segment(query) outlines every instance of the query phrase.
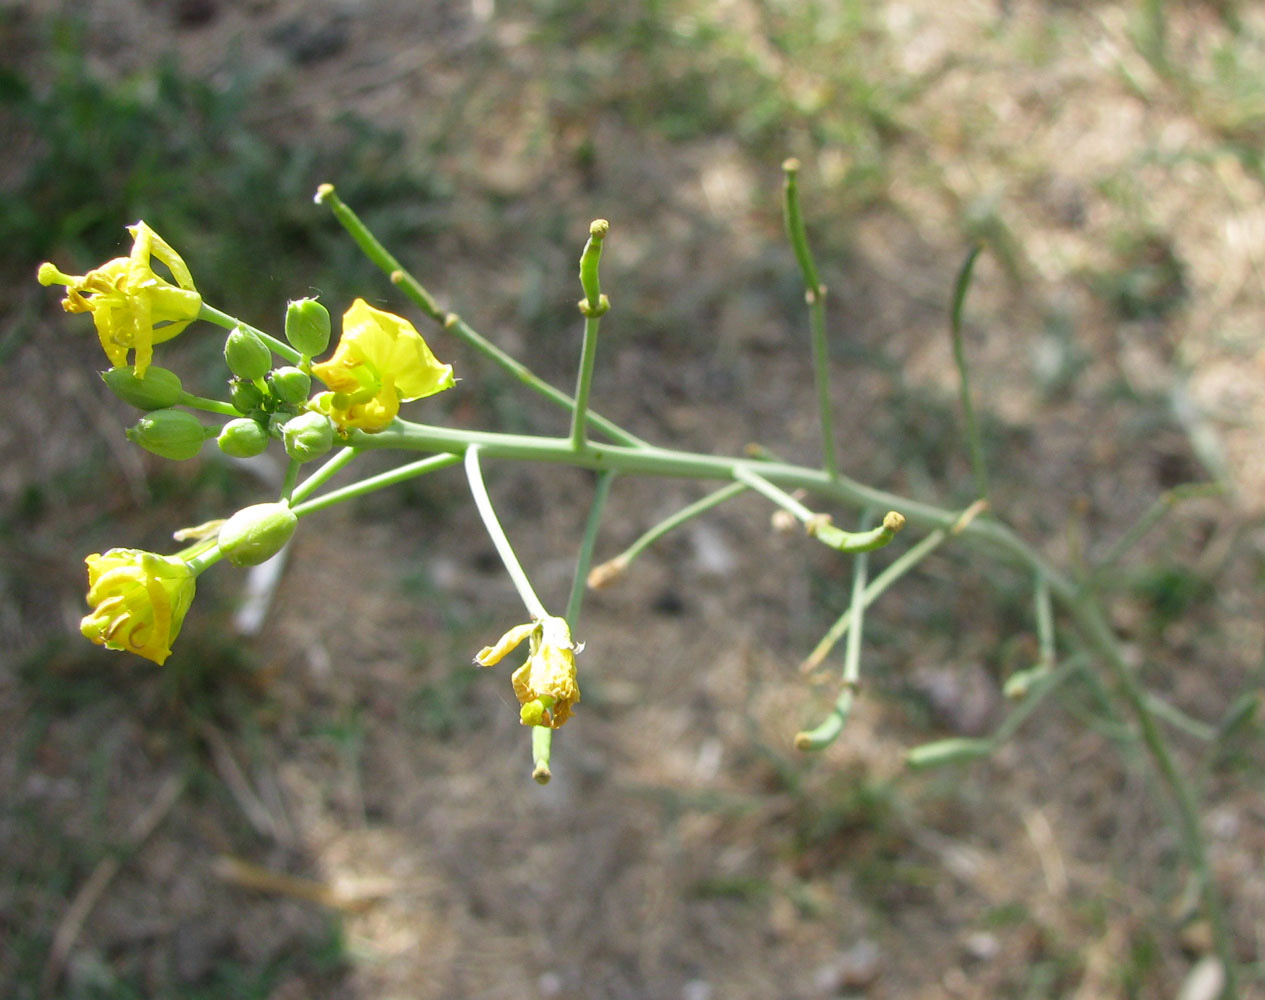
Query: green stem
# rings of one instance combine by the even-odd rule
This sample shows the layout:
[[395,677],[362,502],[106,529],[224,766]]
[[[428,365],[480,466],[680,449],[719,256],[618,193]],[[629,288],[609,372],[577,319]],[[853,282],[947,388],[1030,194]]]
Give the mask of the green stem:
[[[864,618],[866,585],[868,565],[868,553],[864,551],[855,555],[850,609],[852,626],[848,634],[841,690],[832,711],[823,722],[811,730],[798,733],[793,742],[800,751],[818,751],[827,748],[841,733],[855,698],[860,682],[860,655]],[[872,519],[868,510],[862,517],[863,528]]]
[[[568,624],[574,634],[580,615],[589,568],[603,511],[615,474],[607,471],[599,476],[577,557],[577,561],[565,615]],[[550,760],[553,730],[544,726],[532,726],[533,780],[545,785],[551,779]]]
[[532,726],[531,730],[533,765],[532,778],[541,785],[547,784],[551,780],[550,761],[553,730],[546,726]]
[[1204,742],[1211,742],[1217,738],[1217,728],[1202,721],[1194,718],[1149,691],[1145,696],[1149,709],[1156,717],[1181,732],[1191,737]]
[[[398,419],[379,433],[350,432],[347,443],[358,449],[445,452],[463,455],[469,446],[478,445],[485,456],[641,475],[651,475],[708,480],[734,480],[741,468],[783,489],[804,489],[838,503],[856,507],[899,508],[911,523],[933,528],[954,526],[960,514],[866,485],[843,475],[831,480],[823,471],[786,463],[685,452],[648,445],[633,447],[589,443],[581,453],[572,450],[570,440],[423,425]],[[998,522],[976,519],[962,529],[963,536],[988,547],[1011,563],[1036,567],[1048,566],[1039,554],[1010,530]]]
[[592,376],[594,368],[600,323],[600,317],[592,314],[585,315],[583,341],[580,366],[577,378],[577,384],[570,436],[573,448],[578,451],[584,449],[586,442],[586,436],[588,405]]
[[[565,409],[573,411],[575,402],[564,393],[541,379],[528,368],[485,338],[454,313],[448,313],[440,309],[432,295],[392,256],[348,206],[337,196],[332,185],[324,184],[318,188],[317,201],[326,205],[369,259],[388,275],[389,279],[430,318],[471,348],[496,364],[524,385]],[[624,445],[637,445],[645,442],[590,409],[585,417],[588,425]]]
[[[738,469],[747,469],[784,490],[802,488],[841,504],[880,509],[899,508],[912,524],[950,530],[960,518],[957,513],[859,483],[843,475],[833,479],[821,470],[781,463],[703,455],[649,446],[590,445],[576,453],[568,439],[551,439],[432,427],[398,420],[379,434],[352,433],[350,443],[357,447],[450,452],[459,455],[476,443],[488,457],[520,459],[626,473],[720,480],[735,480]],[[1149,752],[1182,817],[1182,840],[1193,869],[1205,888],[1205,901],[1223,962],[1231,957],[1218,888],[1212,885],[1193,792],[1175,764],[1138,683],[1131,674],[1092,594],[1080,590],[1034,549],[997,520],[977,518],[959,528],[962,540],[986,548],[1007,563],[1026,566],[1047,578],[1054,601],[1063,608],[1119,684],[1138,723]],[[1227,963],[1227,981],[1235,980],[1235,970]]]
[[199,314],[199,318],[229,330],[240,327],[255,334],[263,340],[274,353],[284,358],[293,364],[299,364],[302,360],[302,355],[287,343],[203,302]]
[[[863,606],[867,608],[899,579],[917,565],[951,536],[946,529],[937,529],[901,555],[895,560],[867,586],[863,594]],[[836,621],[801,665],[800,670],[807,673],[819,666],[841,638],[847,634],[852,620],[852,610],[850,606]]]
[[735,466],[733,476],[742,484],[757,492],[794,516],[806,526],[822,516],[807,507],[800,501],[775,485],[763,476],[750,469],[740,466]]
[[[713,508],[748,489],[745,483],[735,482],[722,487],[685,507],[661,521],[645,532],[621,553],[598,568],[602,573],[599,579],[605,581],[624,571],[642,552],[657,540],[687,521]],[[597,586],[591,578],[590,585]]]
[[341,450],[327,461],[310,476],[295,488],[291,495],[290,500],[292,506],[305,499],[346,466],[357,456],[358,452],[353,448],[348,447]]
[[785,176],[784,193],[784,219],[787,233],[801,271],[809,313],[811,339],[816,391],[822,440],[824,468],[831,479],[837,477],[838,471],[830,392],[829,357],[825,319],[825,299],[827,290],[820,280],[807,237],[798,195],[797,176],[801,164],[793,158],[782,163]]
[[1015,708],[989,737],[953,737],[926,743],[908,750],[905,755],[906,764],[913,769],[919,769],[967,762],[989,756],[1011,737],[1044,700],[1053,691],[1082,667],[1083,663],[1075,659],[1055,671],[1046,673],[1028,689],[1022,702]]
[[292,510],[300,518],[370,493],[461,462],[463,456],[456,454],[438,454],[353,483],[315,498],[293,505]]
[[1040,664],[1046,669],[1052,668],[1057,660],[1053,611],[1049,584],[1044,575],[1037,573],[1034,597]]
[[211,542],[205,550],[187,558],[186,562],[196,577],[223,558],[223,554],[217,545]]
[[532,587],[495,512],[483,478],[479,460],[480,447],[474,444],[465,452],[465,467],[472,495],[481,518],[506,570],[532,618],[538,621],[549,616],[547,611]]
[[1097,561],[1093,573],[1094,578],[1114,564],[1153,528],[1178,504],[1188,499],[1222,495],[1225,491],[1222,485],[1215,483],[1197,483],[1177,486],[1162,493],[1134,523],[1106,551]]
[[[862,552],[857,554],[854,560],[852,593],[850,602],[853,624],[849,631],[845,653],[845,665],[842,680],[843,684],[855,689],[860,683],[860,654],[865,608],[864,595],[868,574],[868,552]],[[872,516],[868,511],[862,518],[863,529],[872,520]]]
[[200,410],[210,412],[235,418],[244,416],[230,403],[198,396],[183,391],[177,401],[177,405],[181,405]]
[[1064,581],[1051,577],[1051,585],[1055,595],[1063,599],[1079,630],[1107,665],[1138,725],[1145,745],[1177,808],[1179,829],[1185,854],[1200,887],[1216,950],[1223,969],[1225,980],[1222,996],[1229,999],[1237,996],[1237,965],[1221,892],[1212,874],[1201,826],[1199,804],[1192,786],[1177,766],[1142,687],[1128,666],[1098,604],[1089,596],[1074,589]]
[[291,458],[287,466],[283,483],[281,497],[287,501],[291,501],[301,468],[301,463],[296,459]]
[[895,512],[888,512],[881,527],[861,532],[847,532],[832,524],[828,516],[815,513],[747,466],[735,466],[733,474],[736,479],[760,493],[792,514],[804,524],[808,534],[829,547],[847,553],[867,552],[885,546],[904,527],[905,517]]
[[988,478],[981,438],[972,403],[962,328],[962,317],[965,297],[969,288],[975,263],[982,248],[978,243],[970,249],[955,282],[950,318],[951,336],[955,363],[959,374],[961,403],[966,423],[966,430],[977,494],[979,498],[987,499],[988,493]]
[[993,746],[998,746],[1011,738],[1044,700],[1049,695],[1073,675],[1083,670],[1086,664],[1083,655],[1071,659],[1056,669],[1052,669],[1034,682],[1028,692],[1016,707],[999,725],[992,738]]
[[580,615],[588,574],[605,504],[615,476],[614,472],[605,472],[598,477],[591,506],[577,555],[577,560],[565,616],[570,627],[574,632]]

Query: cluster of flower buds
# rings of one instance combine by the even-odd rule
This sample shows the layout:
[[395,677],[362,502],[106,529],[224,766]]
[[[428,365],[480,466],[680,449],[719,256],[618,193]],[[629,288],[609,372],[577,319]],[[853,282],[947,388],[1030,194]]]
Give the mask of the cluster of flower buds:
[[[216,440],[222,451],[234,457],[247,458],[263,453],[272,439],[282,440],[289,457],[299,462],[307,462],[322,456],[334,446],[334,429],[329,420],[306,409],[311,387],[311,374],[303,368],[310,364],[311,354],[298,347],[291,335],[292,329],[324,331],[324,337],[298,338],[305,343],[311,342],[318,354],[328,343],[330,324],[328,311],[313,298],[291,303],[287,311],[286,336],[301,353],[300,365],[273,366],[273,351],[258,333],[240,326],[231,331],[226,340],[224,357],[232,376],[229,383],[230,401],[242,416],[225,423]],[[311,318],[301,325],[290,318],[300,312]]]
[[[223,353],[230,373],[227,401],[204,399],[186,391],[177,373],[152,363],[154,345],[172,339],[200,317],[229,327],[232,318],[206,307],[182,258],[143,221],[131,227],[132,251],[82,275],[67,275],[49,262],[39,267],[39,282],[66,286],[65,310],[90,313],[111,366],[101,377],[119,399],[145,412],[125,433],[130,441],[165,459],[188,460],[211,438],[232,458],[260,456],[273,441],[280,441],[292,465],[286,492],[278,501],[248,506],[225,520],[207,525],[192,547],[171,556],[120,548],[88,556],[90,613],[80,627],[90,640],[112,649],[129,650],[161,664],[167,659],[193,597],[197,574],[221,558],[239,566],[257,565],[276,554],[293,537],[298,519],[290,495],[297,467],[326,455],[355,429],[369,433],[383,430],[395,419],[401,403],[425,397],[455,385],[451,367],[440,363],[409,321],[357,299],[344,315],[342,336],[328,361],[313,362],[330,344],[332,323],[328,309],[312,297],[289,302],[284,318],[285,343],[239,323],[231,326]],[[206,423],[193,410],[229,418],[218,424]],[[154,259],[166,267],[170,282],[153,270]],[[327,388],[313,395],[313,376]]]

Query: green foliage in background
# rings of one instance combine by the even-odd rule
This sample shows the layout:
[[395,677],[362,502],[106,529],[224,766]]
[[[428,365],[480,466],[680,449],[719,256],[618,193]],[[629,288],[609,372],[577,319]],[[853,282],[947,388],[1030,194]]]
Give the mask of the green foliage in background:
[[[337,275],[338,287],[322,288],[326,294],[345,293],[370,271],[331,234],[309,200],[317,179],[336,172],[344,187],[371,205],[367,214],[398,239],[412,241],[442,223],[441,193],[402,155],[403,137],[348,115],[341,120],[338,141],[319,144],[289,137],[243,68],[226,74],[226,83],[197,79],[184,72],[171,54],[160,56],[154,66],[118,79],[107,78],[85,57],[86,29],[82,19],[65,15],[37,25],[32,45],[44,57],[28,67],[0,67],[0,120],[11,122],[11,142],[25,150],[15,177],[8,183],[0,216],[0,238],[13,265],[56,255],[72,261],[92,261],[119,252],[120,223],[146,216],[160,219],[164,231],[211,263],[198,277],[208,291],[245,301],[248,315],[286,294],[296,298],[309,289],[304,274]],[[267,274],[260,274],[259,260],[270,261]]]

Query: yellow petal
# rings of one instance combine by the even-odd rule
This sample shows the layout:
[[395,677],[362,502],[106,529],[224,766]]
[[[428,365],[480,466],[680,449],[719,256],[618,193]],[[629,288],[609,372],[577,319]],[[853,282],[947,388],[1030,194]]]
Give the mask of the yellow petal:
[[180,288],[186,290],[195,290],[191,273],[180,255],[163,240],[141,219],[134,225],[127,227],[134,240],[131,257],[135,260],[143,253],[147,265],[151,254],[168,267]]
[[442,364],[437,360],[422,337],[410,322],[399,316],[373,307],[362,299],[357,299],[345,313],[343,338],[351,341],[362,358],[376,370],[380,377],[393,376],[396,393],[401,401],[410,401],[425,397],[451,387],[455,384],[451,366]]
[[[153,344],[168,340],[182,332],[200,313],[201,302],[188,269],[179,255],[142,221],[129,228],[134,240],[129,257],[113,259],[82,276],[65,275],[51,265],[41,265],[38,277],[43,284],[64,284],[68,288],[62,307],[69,312],[91,312],[102,348],[115,367],[126,365],[129,351],[135,350],[134,373],[142,378],[152,359]],[[165,264],[176,281],[174,285],[154,272],[151,261],[155,258]]]
[[484,647],[475,657],[475,662],[482,666],[493,666],[524,641],[537,627],[535,621],[516,626],[505,633],[494,646]]
[[95,553],[87,557],[89,580],[88,602],[93,610],[81,621],[81,632],[92,641],[111,649],[131,651],[161,664],[165,662],[195,594],[195,577],[187,563],[176,557],[167,557],[132,549],[111,549],[103,555]]
[[513,673],[511,680],[516,696],[523,708],[520,718],[524,725],[539,725],[557,729],[570,717],[573,706],[580,701],[574,646],[566,619],[550,616],[535,623],[539,631],[533,638],[532,652],[526,663]]

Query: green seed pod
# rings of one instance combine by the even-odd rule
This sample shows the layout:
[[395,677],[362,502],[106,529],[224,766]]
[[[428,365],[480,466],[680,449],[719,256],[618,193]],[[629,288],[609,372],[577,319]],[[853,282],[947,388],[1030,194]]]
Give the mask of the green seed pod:
[[193,457],[198,453],[207,437],[207,428],[193,415],[185,411],[173,409],[160,409],[147,414],[125,432],[128,439],[156,455],[175,460],[185,460]]
[[230,371],[241,378],[249,380],[261,378],[268,373],[272,364],[272,353],[266,343],[253,332],[237,326],[231,331],[226,340],[224,354]]
[[258,455],[265,451],[270,439],[267,430],[256,420],[244,417],[227,422],[219,433],[217,442],[221,450],[230,457],[246,458]]
[[956,737],[937,741],[909,749],[905,755],[906,764],[912,769],[922,769],[975,760],[990,755],[996,747],[992,740],[978,738]]
[[243,379],[234,378],[229,381],[230,397],[233,406],[241,413],[248,414],[262,405],[264,399],[263,395],[257,387],[250,382]]
[[283,439],[286,452],[292,458],[300,462],[306,462],[318,458],[328,452],[333,445],[334,431],[330,420],[321,413],[307,412],[294,417],[283,425]]
[[310,358],[324,351],[328,345],[331,333],[331,323],[329,311],[314,298],[306,298],[289,302],[285,318],[285,337],[304,356]]
[[220,528],[218,542],[220,550],[231,563],[238,566],[252,566],[264,562],[280,551],[293,535],[297,525],[297,517],[285,502],[252,505],[240,510],[226,521]]
[[176,405],[183,394],[182,382],[174,372],[151,364],[142,379],[135,377],[133,366],[121,366],[101,373],[102,380],[114,394],[125,402],[140,409],[149,411],[163,409]]
[[311,387],[311,379],[309,375],[298,368],[290,366],[284,366],[270,373],[269,382],[274,393],[282,402],[294,405],[300,404],[306,401]]

